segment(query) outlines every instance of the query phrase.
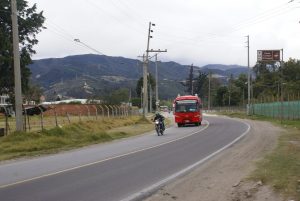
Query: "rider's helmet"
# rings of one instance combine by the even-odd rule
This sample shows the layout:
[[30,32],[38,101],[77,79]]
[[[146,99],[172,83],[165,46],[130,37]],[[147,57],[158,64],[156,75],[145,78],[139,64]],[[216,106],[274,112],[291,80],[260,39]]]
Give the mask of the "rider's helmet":
[[155,116],[159,116],[160,115],[158,110],[157,112],[156,110],[155,115]]

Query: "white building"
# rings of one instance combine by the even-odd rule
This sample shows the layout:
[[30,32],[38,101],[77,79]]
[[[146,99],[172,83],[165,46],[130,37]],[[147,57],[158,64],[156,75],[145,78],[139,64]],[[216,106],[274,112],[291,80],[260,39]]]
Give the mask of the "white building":
[[0,105],[2,106],[6,106],[10,104],[6,101],[10,98],[9,97],[8,95],[0,95]]

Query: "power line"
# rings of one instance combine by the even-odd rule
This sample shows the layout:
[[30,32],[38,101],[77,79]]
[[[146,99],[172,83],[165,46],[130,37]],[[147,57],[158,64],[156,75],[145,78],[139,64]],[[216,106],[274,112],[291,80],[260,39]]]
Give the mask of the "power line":
[[[281,5],[274,8],[268,10],[257,16],[250,18],[239,23],[238,23],[232,27],[230,31],[223,31],[219,34],[215,33],[202,33],[203,36],[200,36],[196,38],[190,38],[178,37],[174,35],[172,36],[171,37],[169,33],[168,39],[162,39],[158,38],[158,40],[164,41],[168,41],[178,43],[186,43],[188,39],[192,44],[194,47],[196,41],[197,44],[205,42],[209,40],[225,36],[240,30],[246,27],[252,26],[265,21],[273,17],[277,17],[277,16],[285,14],[292,10],[297,8],[298,7],[293,7],[295,1],[293,0],[292,1],[282,4]],[[178,42],[175,40],[170,39],[171,38],[178,39],[182,39]],[[197,40],[197,38],[203,38],[203,37],[205,38],[201,40]],[[163,32],[162,35],[168,35]],[[205,37],[204,35],[209,35]],[[172,44],[175,45],[177,44]]]
[[[138,9],[132,9],[132,7],[127,4],[123,1],[118,0],[117,2],[119,3],[114,2],[114,0],[110,0],[109,2],[111,2],[114,6],[125,14],[129,17],[133,19],[135,22],[140,23],[138,24],[142,27],[144,27],[144,21],[146,20],[144,17],[144,20],[140,20],[145,16],[143,15],[138,14],[138,16],[131,15],[133,14],[131,13],[133,12],[138,13],[135,11]],[[123,5],[123,7],[127,7],[123,9],[122,6],[119,6],[118,3]],[[126,12],[131,9],[132,12]]]
[[[130,28],[134,30],[141,35],[144,35],[144,33],[139,30],[141,29],[135,29],[137,28],[131,25],[133,24],[125,23],[123,22],[125,21],[122,21],[117,17],[106,10],[102,8],[95,3],[91,0],[86,0],[85,2],[89,3],[94,9],[102,11],[100,13],[104,13],[109,16],[118,23],[122,25],[126,28]],[[137,19],[134,18],[135,19],[130,21],[133,21]],[[99,14],[99,13],[98,11],[97,14]]]
[[74,41],[84,45],[84,46],[93,51],[101,55],[106,55],[101,52],[90,46],[83,42],[78,39],[74,39]]
[[51,21],[48,22],[50,22],[49,25],[55,30],[49,30],[63,38],[64,39],[70,42],[74,43],[75,40],[76,44],[82,47],[89,49],[101,55],[105,55],[103,53],[81,41],[79,39],[75,39],[75,37],[63,28],[57,24]]

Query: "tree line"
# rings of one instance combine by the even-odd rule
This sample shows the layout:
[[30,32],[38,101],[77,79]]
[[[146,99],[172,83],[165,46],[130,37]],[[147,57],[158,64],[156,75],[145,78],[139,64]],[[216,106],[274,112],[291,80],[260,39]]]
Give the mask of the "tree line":
[[[281,62],[259,62],[252,68],[252,72],[250,75],[250,87],[251,85],[250,95],[252,100],[259,100],[263,98],[266,99],[277,101],[282,98],[287,101],[288,96],[300,99],[300,60],[290,58],[288,61],[280,63]],[[244,106],[247,104],[248,94],[247,74],[241,74],[236,78],[232,75],[225,81],[209,73],[205,73],[200,70],[196,73],[194,72],[192,64],[188,77],[183,84],[185,87],[186,94],[198,94],[202,99],[204,103],[204,107],[208,105],[209,98],[211,106]],[[210,98],[209,95],[209,88],[210,90]]]

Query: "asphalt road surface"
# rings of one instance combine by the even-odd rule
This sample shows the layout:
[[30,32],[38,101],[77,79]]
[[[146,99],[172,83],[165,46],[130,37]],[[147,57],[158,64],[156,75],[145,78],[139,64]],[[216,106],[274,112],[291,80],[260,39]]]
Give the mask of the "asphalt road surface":
[[173,127],[167,129],[164,136],[158,136],[153,132],[140,136],[129,139],[120,140],[116,142],[93,146],[86,148],[55,155],[7,163],[0,165],[0,200],[11,201],[51,201],[55,200],[74,201],[107,201],[141,199],[156,188],[184,173],[196,165],[198,165],[229,146],[248,132],[250,126],[242,122],[227,118],[215,117],[206,117],[201,127],[185,127],[181,128]]

